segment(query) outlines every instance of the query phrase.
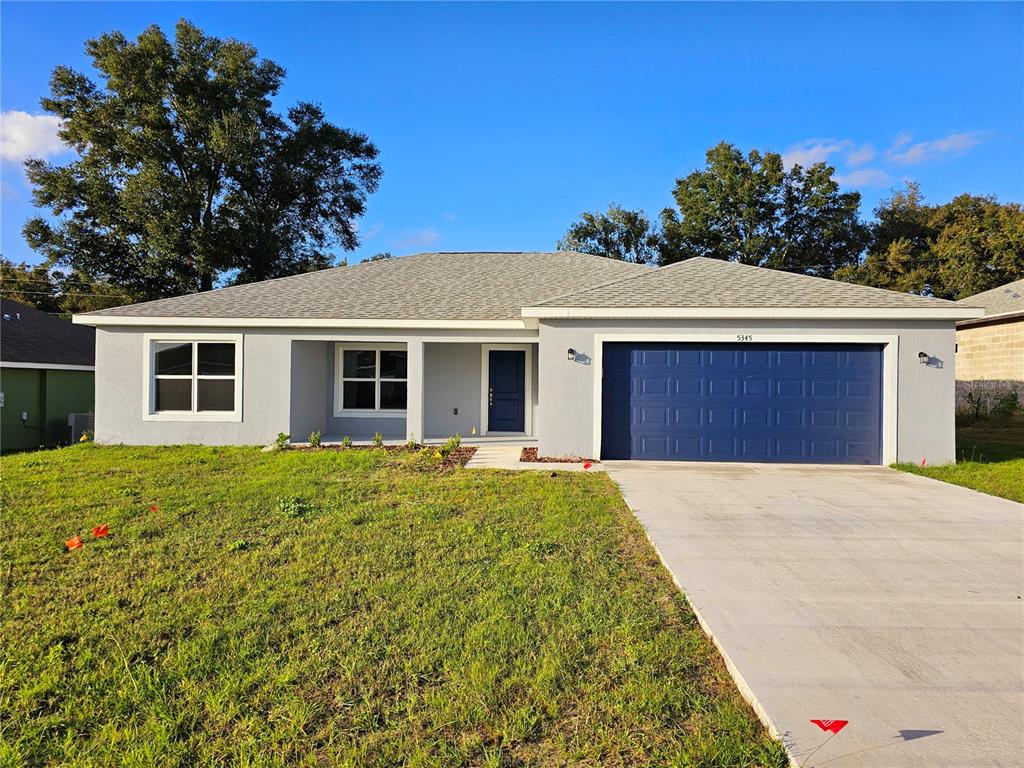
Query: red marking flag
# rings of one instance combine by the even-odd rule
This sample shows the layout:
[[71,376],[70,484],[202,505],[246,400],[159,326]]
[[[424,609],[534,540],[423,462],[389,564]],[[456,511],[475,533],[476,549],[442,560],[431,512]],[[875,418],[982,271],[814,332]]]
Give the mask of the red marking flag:
[[109,535],[109,526],[106,524],[103,524],[96,526],[92,529],[92,533],[94,538],[98,538],[105,537]]
[[823,731],[830,732],[833,734],[838,734],[849,722],[845,720],[828,720],[814,719],[809,721],[818,727]]
[[81,537],[82,536],[76,536],[67,540],[66,541],[66,546],[69,551],[71,550],[80,549],[84,546]]
[[583,469],[587,470],[591,468],[592,467],[592,463],[588,461],[583,463]]
[[152,512],[157,512],[158,510],[158,506],[152,503],[149,507],[149,511]]

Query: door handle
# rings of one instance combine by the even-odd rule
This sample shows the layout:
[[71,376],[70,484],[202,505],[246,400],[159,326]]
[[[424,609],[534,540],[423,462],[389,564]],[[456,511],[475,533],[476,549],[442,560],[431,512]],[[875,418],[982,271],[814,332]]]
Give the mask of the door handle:
[[489,405],[493,405],[493,388],[489,388],[488,393],[489,391],[489,397],[488,401]]

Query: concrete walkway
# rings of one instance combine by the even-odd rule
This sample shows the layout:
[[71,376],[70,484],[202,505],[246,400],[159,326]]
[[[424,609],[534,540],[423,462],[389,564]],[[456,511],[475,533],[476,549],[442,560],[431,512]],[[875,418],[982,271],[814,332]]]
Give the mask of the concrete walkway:
[[[1024,505],[887,469],[714,464],[606,462],[607,469],[725,657],[744,694],[785,742],[798,765],[837,768],[974,768],[1024,765]],[[849,725],[833,737],[809,723],[813,719],[848,719]]]
[[494,445],[482,444],[477,447],[476,452],[466,465],[467,469],[479,469],[483,468],[514,470],[557,471],[604,471],[603,465],[593,462],[589,468],[584,468],[582,463],[523,462],[519,460],[522,450],[522,446]]

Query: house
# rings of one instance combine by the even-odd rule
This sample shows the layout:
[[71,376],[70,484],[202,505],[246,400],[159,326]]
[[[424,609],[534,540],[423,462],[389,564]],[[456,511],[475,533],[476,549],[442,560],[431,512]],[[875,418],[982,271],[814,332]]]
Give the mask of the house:
[[34,308],[8,299],[0,299],[0,436],[0,450],[5,452],[65,444],[72,440],[68,419],[69,413],[87,413],[93,410],[95,329],[75,325]]
[[992,396],[1008,391],[1015,391],[1024,402],[1024,278],[961,300],[960,305],[981,307],[984,311],[984,317],[960,320],[956,325],[957,399],[958,406],[965,407],[968,394]]
[[982,311],[955,303],[698,257],[657,269],[575,252],[552,253],[424,253],[78,315],[74,322],[97,326],[96,441],[131,444],[267,444],[281,431],[300,439],[317,430],[326,438],[431,440],[453,434],[536,445],[542,455],[650,459],[880,464],[897,460],[941,462],[954,460],[954,322],[978,317]]

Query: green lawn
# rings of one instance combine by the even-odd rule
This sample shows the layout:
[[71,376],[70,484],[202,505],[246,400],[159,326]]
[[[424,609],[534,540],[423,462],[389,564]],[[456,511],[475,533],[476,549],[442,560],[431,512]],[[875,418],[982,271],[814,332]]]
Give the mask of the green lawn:
[[[371,451],[262,453],[255,449],[85,447],[4,457],[0,641],[0,765],[212,765],[471,766],[570,765],[784,766],[784,751],[759,725],[610,481],[603,474],[510,473],[439,469],[434,455]],[[85,533],[85,548],[68,553],[64,540]],[[108,523],[111,537],[93,541],[90,529]]]
[[957,427],[957,463],[953,465],[925,467],[909,464],[896,465],[899,469],[956,484],[1024,503],[1024,418],[1020,417],[1007,423],[976,422],[969,426]]

